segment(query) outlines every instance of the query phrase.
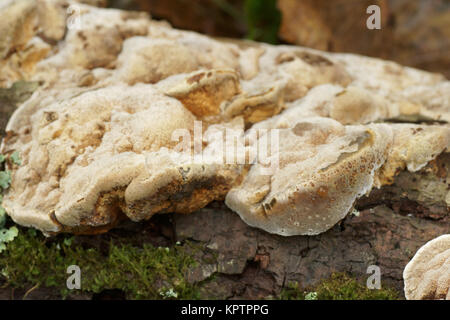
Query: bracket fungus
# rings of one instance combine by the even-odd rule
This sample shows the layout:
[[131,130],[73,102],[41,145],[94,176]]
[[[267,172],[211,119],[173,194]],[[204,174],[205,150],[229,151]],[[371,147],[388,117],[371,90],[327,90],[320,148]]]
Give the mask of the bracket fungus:
[[[3,204],[11,218],[20,224],[37,228],[50,235],[60,232],[87,233],[106,232],[123,219],[139,221],[158,213],[191,213],[215,200],[223,201],[250,225],[281,235],[310,235],[325,232],[345,217],[358,199],[372,190],[391,183],[401,170],[417,171],[450,148],[450,84],[444,77],[377,59],[348,54],[334,54],[293,46],[275,46],[245,41],[214,39],[192,32],[176,30],[165,22],[155,21],[144,14],[94,7],[70,0],[38,1],[6,1],[0,8],[0,69],[0,87],[9,87],[19,79],[40,82],[40,86],[29,99],[20,105],[8,122],[0,153],[20,152],[23,162],[21,166],[11,166],[12,184],[5,194]],[[237,145],[243,146],[243,161],[227,162],[221,150]],[[76,18],[63,9],[72,5],[77,6]],[[230,130],[236,130],[232,141],[223,141]],[[195,139],[180,147],[180,138]],[[265,153],[265,161],[261,161],[259,152]],[[202,121],[200,129],[195,124]]]
[[241,184],[233,189],[227,195],[226,204],[235,211],[249,224],[273,233],[287,236],[300,234],[313,235],[321,233],[332,227],[350,211],[356,199],[371,190],[375,172],[384,162],[392,141],[392,130],[386,124],[363,126],[345,126],[329,118],[311,118],[303,120],[298,120],[294,128],[280,129],[280,144],[278,154],[270,154],[279,158],[279,166],[272,175],[261,174],[261,164],[254,164]]
[[410,300],[429,299],[441,299],[450,300],[450,234],[445,234],[428,242],[418,250],[414,257],[405,267],[403,275],[405,286],[404,288],[406,299]]

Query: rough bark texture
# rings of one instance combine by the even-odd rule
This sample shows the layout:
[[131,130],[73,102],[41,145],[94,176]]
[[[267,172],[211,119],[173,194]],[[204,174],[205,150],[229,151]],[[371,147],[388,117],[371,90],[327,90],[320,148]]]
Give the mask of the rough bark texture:
[[361,211],[359,216],[350,216],[340,224],[322,235],[314,236],[300,236],[287,238],[266,233],[248,226],[240,220],[238,216],[224,207],[203,209],[192,215],[175,215],[176,231],[177,239],[190,239],[201,242],[208,250],[204,253],[218,256],[218,263],[201,265],[189,275],[193,281],[201,281],[216,273],[220,274],[215,280],[205,286],[211,297],[224,298],[261,298],[278,294],[282,288],[293,282],[298,282],[301,288],[316,285],[321,279],[328,278],[334,272],[347,272],[364,281],[369,276],[366,272],[369,265],[376,265],[381,268],[382,278],[382,285],[392,286],[403,291],[402,273],[405,266],[424,243],[440,235],[450,232],[448,223],[441,221],[432,221],[416,217],[398,215],[391,209],[383,205]]
[[300,288],[307,288],[318,284],[321,280],[329,277],[335,272],[347,272],[364,282],[368,279],[367,268],[371,265],[377,265],[381,268],[382,286],[393,287],[403,292],[403,270],[419,248],[432,239],[450,232],[450,217],[448,209],[437,194],[434,200],[424,200],[424,185],[446,184],[446,180],[441,178],[448,175],[450,162],[448,154],[444,154],[417,173],[401,173],[392,185],[373,190],[369,196],[361,199],[354,206],[362,211],[355,211],[332,229],[318,236],[280,237],[249,227],[235,214],[220,203],[216,203],[191,215],[174,215],[176,240],[190,239],[197,241],[205,246],[205,256],[211,255],[217,258],[217,263],[200,265],[188,275],[193,282],[202,281],[217,273],[215,280],[203,286],[209,296],[219,298],[245,298],[256,299],[279,294],[280,290],[292,283],[298,283]]

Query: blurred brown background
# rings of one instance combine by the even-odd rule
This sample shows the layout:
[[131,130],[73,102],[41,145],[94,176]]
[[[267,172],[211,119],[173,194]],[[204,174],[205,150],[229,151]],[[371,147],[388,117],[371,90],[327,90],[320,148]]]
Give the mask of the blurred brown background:
[[[450,79],[450,0],[103,0],[106,6],[131,10],[141,10],[149,12],[153,18],[168,20],[174,27],[192,30],[214,36],[241,38],[245,37],[260,41],[295,44],[336,52],[350,52],[393,60],[402,64],[444,74]],[[381,30],[367,30],[366,21],[369,16],[366,12],[366,7],[375,3],[381,7]]]

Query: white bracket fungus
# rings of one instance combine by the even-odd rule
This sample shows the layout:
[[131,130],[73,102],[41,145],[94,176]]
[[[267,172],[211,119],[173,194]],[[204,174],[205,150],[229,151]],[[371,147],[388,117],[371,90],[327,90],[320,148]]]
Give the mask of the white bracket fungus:
[[428,242],[418,250],[414,257],[407,265],[404,270],[403,275],[405,285],[404,287],[405,295],[408,300],[431,299],[441,299],[450,300],[450,234],[445,234]]

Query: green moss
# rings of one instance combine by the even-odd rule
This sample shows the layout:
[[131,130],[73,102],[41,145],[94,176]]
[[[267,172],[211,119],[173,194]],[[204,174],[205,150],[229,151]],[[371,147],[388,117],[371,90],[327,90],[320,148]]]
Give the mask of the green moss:
[[297,282],[293,282],[288,284],[287,287],[283,288],[280,294],[279,299],[282,300],[305,300],[305,295],[308,293],[301,290],[300,289]]
[[379,290],[371,290],[353,278],[344,273],[334,273],[330,278],[323,281],[315,287],[304,290],[300,290],[297,283],[290,284],[288,287],[283,289],[280,295],[280,299],[285,300],[304,300],[313,297],[318,300],[394,300],[399,299],[399,293],[395,290],[391,288],[383,288]]
[[67,272],[67,267],[71,265],[78,265],[81,270],[81,291],[97,293],[107,289],[119,289],[124,291],[129,299],[158,299],[174,297],[181,299],[195,299],[200,298],[198,289],[193,285],[188,284],[185,280],[184,274],[194,261],[185,251],[184,246],[177,246],[169,248],[157,248],[145,243],[142,247],[136,247],[129,244],[115,244],[111,241],[106,256],[96,249],[73,245],[70,237],[59,237],[55,240],[46,238],[30,230],[22,229],[16,240],[10,243],[7,248],[0,256],[0,277],[5,284],[16,288],[33,286],[54,287],[59,288],[64,298],[70,291],[66,288]]
[[3,191],[10,187],[11,181],[11,175],[10,171],[5,170],[5,162],[9,160],[11,162],[17,166],[20,161],[20,157],[18,151],[12,154],[15,155],[8,158],[1,154],[0,155],[0,253],[6,249],[6,244],[14,240],[18,233],[18,229],[14,226],[10,228],[5,228],[7,217],[5,209],[2,207],[3,195]]
[[[98,293],[107,289],[119,289],[124,291],[128,299],[201,299],[202,283],[195,285],[190,284],[185,280],[187,271],[200,263],[193,258],[197,250],[203,250],[194,243],[187,242],[168,248],[155,247],[149,244],[137,246],[126,243],[115,243],[111,239],[105,253],[95,248],[88,248],[76,242],[76,238],[67,235],[54,238],[46,238],[33,229],[20,228],[19,234],[14,241],[10,242],[4,252],[0,253],[0,284],[16,288],[51,287],[60,291],[63,298],[70,294],[85,293]],[[300,289],[297,283],[292,283],[280,293],[279,299],[286,300],[329,300],[348,300],[399,299],[399,293],[392,289],[371,290],[355,279],[343,273],[336,273],[313,288]],[[69,276],[66,272],[69,265],[78,265],[81,270],[81,290],[70,291],[66,287],[66,281]],[[214,281],[213,276],[203,283]]]
[[281,13],[277,7],[276,0],[246,0],[244,4],[244,10],[248,31],[247,38],[253,40],[276,44],[278,41],[278,33],[281,23]]

